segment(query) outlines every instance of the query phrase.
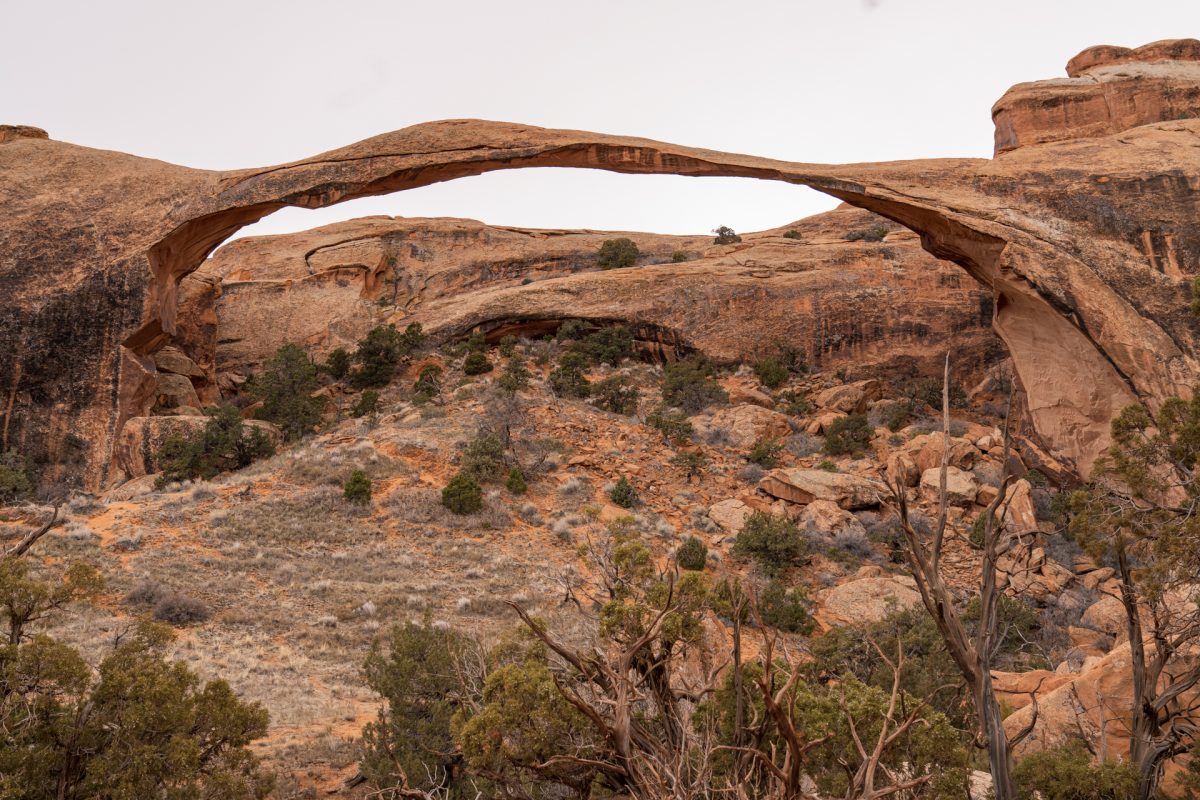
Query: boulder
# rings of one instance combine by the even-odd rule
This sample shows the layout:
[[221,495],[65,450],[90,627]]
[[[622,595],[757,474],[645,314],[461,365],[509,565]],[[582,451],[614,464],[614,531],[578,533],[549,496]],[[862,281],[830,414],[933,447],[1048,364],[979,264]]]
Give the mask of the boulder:
[[[117,440],[118,444],[116,455],[118,464],[128,478],[137,478],[160,470],[156,456],[164,441],[172,435],[190,437],[202,431],[210,419],[204,416],[152,416],[132,418],[125,423]],[[258,420],[246,420],[244,425],[262,430],[278,445],[282,440],[281,431],[270,423]]]
[[878,400],[881,394],[880,383],[874,380],[866,380],[832,387],[816,394],[813,399],[818,407],[827,411],[835,411],[847,414],[862,413],[866,411],[869,403],[874,400]]
[[1080,625],[1112,636],[1116,639],[1126,638],[1127,626],[1124,606],[1118,598],[1106,595],[1087,608],[1080,619]]
[[[941,432],[934,432],[914,437],[902,448],[912,459],[921,471],[941,467],[946,436]],[[950,437],[949,466],[967,470],[972,468],[979,453],[970,439]]]
[[848,625],[867,624],[879,621],[895,610],[904,610],[918,604],[921,600],[913,579],[907,576],[889,575],[885,576],[857,578],[831,588],[818,592],[815,596],[819,608],[818,616],[821,621],[830,625]]
[[887,492],[886,487],[880,482],[859,476],[816,469],[798,468],[774,469],[759,483],[758,488],[770,495],[791,503],[808,504],[816,500],[827,500],[847,510],[877,507]]
[[[947,500],[952,505],[968,507],[974,505],[979,489],[978,484],[973,474],[952,466],[947,468]],[[920,485],[920,491],[923,498],[932,501],[936,501],[940,490],[940,468],[931,468],[924,471],[921,476]]]
[[818,499],[806,505],[797,518],[797,522],[809,530],[831,538],[843,535],[855,535],[866,538],[866,529],[856,517],[833,501]]
[[813,416],[806,427],[806,432],[813,435],[821,435],[825,434],[834,422],[847,416],[845,413],[834,411],[822,411]]
[[1038,531],[1038,522],[1030,484],[1024,479],[1019,479],[1010,485],[1004,502],[997,511],[997,517],[1004,509],[1003,525],[1008,532],[1015,535],[1021,535]]
[[910,487],[915,487],[919,484],[921,477],[921,471],[911,456],[908,452],[900,451],[892,454],[888,459],[887,473],[890,481],[901,486]]
[[733,447],[745,450],[752,448],[756,442],[765,439],[783,440],[792,433],[789,416],[757,405],[744,404],[722,408],[714,413],[702,415],[692,418],[692,424],[702,436],[711,431],[722,430],[726,432]]
[[169,409],[180,407],[199,407],[201,402],[190,379],[182,375],[167,372],[159,373],[156,391],[156,405],[162,408]]
[[710,507],[707,512],[708,517],[727,533],[735,534],[740,531],[746,519],[753,511],[746,503],[737,499],[728,499],[717,503]]
[[750,404],[770,409],[774,408],[776,404],[769,394],[757,388],[738,383],[728,388],[729,401],[733,404],[738,405]]
[[205,372],[190,358],[177,347],[168,346],[154,354],[154,362],[159,372],[167,372],[192,378],[205,378]]

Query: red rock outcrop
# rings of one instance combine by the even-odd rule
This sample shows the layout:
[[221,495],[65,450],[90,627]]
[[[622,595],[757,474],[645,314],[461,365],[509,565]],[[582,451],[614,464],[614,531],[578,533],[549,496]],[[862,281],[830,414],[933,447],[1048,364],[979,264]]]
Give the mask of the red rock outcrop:
[[45,479],[70,478],[95,489],[119,477],[111,467],[114,441],[126,419],[142,414],[153,403],[158,375],[150,357],[177,331],[178,282],[234,231],[286,205],[317,207],[495,170],[532,166],[587,167],[630,173],[740,176],[804,184],[917,230],[927,251],[958,264],[995,294],[994,327],[1008,346],[1036,428],[1053,451],[1085,474],[1108,443],[1108,422],[1120,407],[1139,399],[1155,410],[1166,397],[1187,392],[1200,375],[1195,322],[1187,307],[1200,254],[1200,120],[1192,118],[1148,124],[1115,134],[1021,148],[994,159],[947,159],[838,166],[796,163],[673,145],[643,139],[470,120],[443,121],[414,126],[290,164],[230,172],[201,171],[26,135],[0,143],[0,242],[0,284],[8,301],[0,320],[0,446],[18,446],[42,465]]
[[[319,357],[338,346],[351,347],[372,326],[386,320],[402,326],[415,319],[435,338],[453,337],[477,326],[496,338],[510,331],[537,331],[558,320],[575,317],[628,323],[652,346],[668,350],[695,349],[720,360],[755,360],[784,346],[803,347],[813,367],[852,365],[863,370],[912,367],[920,361],[934,361],[953,338],[956,367],[969,373],[982,369],[1000,348],[991,328],[991,296],[956,267],[924,253],[912,232],[897,228],[882,242],[847,241],[846,236],[884,222],[875,215],[848,206],[771,231],[744,235],[742,244],[713,246],[712,238],[586,231],[554,231],[493,227],[469,220],[364,218],[295,234],[237,240],[222,248],[185,282],[181,297],[189,304],[220,286],[215,311],[221,338],[191,337],[185,348],[200,363],[218,363],[222,373],[251,373],[284,342],[301,342]],[[596,267],[597,252],[605,238],[631,237],[642,252],[637,266],[603,272]],[[689,260],[672,264],[676,252]],[[181,325],[191,310],[179,310]]]
[[1192,39],[1158,41],[1135,49],[1103,45],[1086,49],[1067,63],[1068,78],[1023,83],[1012,87],[992,108],[995,127],[995,152],[999,154],[1033,144],[1112,135],[1142,125],[1200,116],[1200,41]]

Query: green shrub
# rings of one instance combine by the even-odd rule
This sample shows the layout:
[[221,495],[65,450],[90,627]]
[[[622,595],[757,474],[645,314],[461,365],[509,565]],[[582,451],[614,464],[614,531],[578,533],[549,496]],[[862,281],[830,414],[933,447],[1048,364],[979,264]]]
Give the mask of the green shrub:
[[676,251],[672,253],[671,262],[674,263],[683,263],[688,261],[689,257],[687,253],[683,251]]
[[701,571],[706,567],[708,549],[704,542],[694,536],[688,536],[678,549],[676,553],[676,562],[682,570]]
[[462,459],[462,471],[469,474],[482,483],[497,480],[502,473],[505,462],[505,445],[499,434],[489,430],[481,430],[465,449]]
[[741,237],[735,233],[735,231],[727,226],[720,226],[712,231],[716,236],[714,240],[714,244],[723,245],[738,243],[742,241]]
[[510,358],[516,353],[517,337],[511,334],[502,336],[498,343],[498,351],[500,355],[506,358]]
[[754,367],[756,374],[763,385],[769,389],[775,389],[783,385],[789,377],[789,371],[780,361],[774,358],[768,357],[758,362]]
[[443,372],[442,368],[436,364],[426,364],[420,371],[417,379],[414,383],[412,389],[412,398],[414,403],[421,405],[441,396],[441,376]]
[[779,359],[782,364],[791,372],[795,374],[804,374],[808,372],[807,355],[805,348],[786,345],[781,347]]
[[623,325],[615,325],[602,328],[573,343],[571,350],[581,353],[592,363],[605,363],[615,366],[625,359],[635,356],[634,337],[628,327]]
[[515,466],[510,471],[505,485],[507,490],[514,495],[522,495],[526,493],[528,488],[526,479],[523,471],[519,466]]
[[[462,703],[458,667],[464,654],[469,652],[470,641],[452,630],[426,622],[420,625],[410,622],[397,626],[373,643],[364,668],[367,684],[385,701],[377,720],[368,723],[363,730],[361,767],[363,774],[375,787],[407,786],[413,791],[440,793],[444,788],[444,781],[453,787],[459,773],[460,757],[452,731],[452,722]],[[447,797],[466,796],[457,791],[445,791]]]
[[198,478],[209,479],[224,471],[240,469],[260,458],[268,457],[274,454],[274,447],[268,435],[258,428],[245,426],[238,409],[232,406],[225,406],[206,411],[209,418],[203,429],[191,437],[172,435],[167,437],[155,455],[162,474],[156,480],[156,487],[161,488],[172,482]]
[[735,557],[754,560],[767,576],[776,576],[790,567],[805,563],[808,555],[807,543],[797,525],[793,521],[760,512],[753,512],[746,520],[735,541],[732,552]]
[[1193,315],[1200,317],[1200,276],[1193,280],[1191,287],[1191,297],[1190,310]]
[[628,238],[623,237],[604,241],[599,251],[597,262],[598,266],[605,270],[617,268],[623,268],[633,266],[639,254],[639,250],[636,244]]
[[791,416],[805,416],[813,410],[814,405],[802,391],[788,390],[780,393],[777,399],[777,406],[780,411]]
[[629,379],[620,375],[612,375],[593,385],[591,391],[593,402],[596,406],[609,412],[628,416],[637,413],[639,394],[638,388],[630,383]]
[[985,543],[986,512],[979,514],[973,522],[968,538],[969,545],[974,549],[981,550]]
[[782,234],[784,238],[795,240],[801,240],[804,238],[802,233],[798,230],[794,229],[791,229]]
[[708,459],[702,452],[694,451],[680,451],[673,456],[670,460],[671,464],[683,470],[688,478],[701,475],[705,467],[708,463]]
[[359,418],[376,413],[378,408],[379,392],[369,389],[362,392],[362,393],[350,410],[351,417]]
[[1013,771],[1013,779],[1018,788],[1018,797],[1022,800],[1032,800],[1036,797],[1046,800],[1125,800],[1136,797],[1139,783],[1136,766],[1127,762],[1110,760],[1094,765],[1090,755],[1081,742],[1072,741],[1062,745],[1029,753],[1020,760]]
[[682,360],[665,365],[662,392],[663,401],[669,406],[680,408],[689,413],[697,413],[714,404],[726,402],[729,396],[714,378],[715,368],[708,360],[698,355],[692,355]]
[[33,488],[26,459],[13,449],[0,454],[0,505],[9,504],[22,500],[32,494]]
[[815,624],[809,613],[804,592],[800,588],[788,589],[777,579],[771,579],[759,596],[759,614],[764,624],[788,632],[808,635],[814,630]]
[[840,471],[836,463],[827,459],[820,462],[816,465],[817,469],[833,473],[836,473]]
[[583,320],[579,319],[568,319],[561,324],[556,334],[557,341],[573,341],[582,339],[586,337],[590,331],[591,326]]
[[869,446],[873,432],[866,416],[862,414],[852,414],[835,420],[826,431],[825,452],[831,455],[840,455],[855,454]]
[[773,439],[760,439],[746,456],[747,461],[769,469],[775,467],[779,460],[779,456],[784,447],[783,443]]
[[493,370],[493,365],[488,359],[485,352],[479,351],[472,351],[466,357],[463,364],[463,372],[467,375],[477,375],[486,373]]
[[[939,411],[942,407],[943,383],[941,379],[929,378],[919,381],[907,388],[906,395],[915,403],[925,404]],[[949,400],[951,408],[961,408],[967,405],[967,397],[965,392],[958,384],[950,383],[949,388]]]
[[387,385],[393,378],[396,366],[401,356],[407,351],[403,336],[393,324],[373,328],[358,344],[354,357],[357,366],[350,374],[350,383],[355,389],[379,388]]
[[889,231],[887,226],[881,224],[848,232],[844,237],[846,241],[880,242],[885,238]]
[[668,440],[675,444],[685,443],[691,439],[694,434],[694,429],[686,414],[678,410],[670,408],[663,404],[657,407],[646,419],[647,424],[661,431]]
[[638,496],[636,491],[630,482],[623,475],[609,492],[610,499],[617,505],[623,508],[633,508],[638,502]]
[[343,348],[339,347],[331,352],[326,362],[321,369],[338,381],[344,379],[349,372],[351,367],[351,355]]
[[548,379],[552,391],[557,397],[572,398],[585,398],[590,395],[591,385],[584,373],[588,366],[586,357],[580,353],[572,351],[564,354],[559,362],[559,366],[551,372]]
[[453,513],[463,515],[475,513],[482,509],[482,490],[477,480],[470,474],[466,472],[458,472],[442,491],[442,505]]
[[370,503],[372,495],[372,482],[363,470],[354,470],[343,485],[344,497],[349,502],[362,505],[366,505]]
[[909,400],[904,400],[895,402],[887,406],[884,412],[884,421],[887,428],[891,431],[895,432],[901,430],[908,422],[912,416],[913,408],[913,403]]
[[302,348],[294,344],[286,344],[279,348],[274,355],[264,366],[263,372],[256,376],[249,392],[261,401],[262,405],[256,413],[257,418],[272,422],[280,428],[286,439],[293,440],[312,430],[320,421],[325,402],[323,398],[310,396],[318,388],[317,367]]
[[465,346],[467,351],[473,353],[485,353],[487,349],[487,344],[485,334],[480,331],[475,331],[465,340]]
[[526,364],[525,358],[520,354],[514,352],[509,359],[503,371],[497,381],[497,385],[503,393],[511,397],[516,395],[518,391],[529,387],[531,376]]

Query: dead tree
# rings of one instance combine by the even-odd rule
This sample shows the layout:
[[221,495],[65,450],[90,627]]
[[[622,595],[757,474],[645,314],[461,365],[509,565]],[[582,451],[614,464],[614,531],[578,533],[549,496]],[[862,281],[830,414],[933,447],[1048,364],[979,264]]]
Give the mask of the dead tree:
[[1001,523],[1007,512],[1007,491],[1012,478],[1008,464],[1011,446],[1008,418],[1011,414],[1012,395],[1004,424],[1003,471],[998,494],[985,511],[982,570],[979,587],[981,610],[978,628],[973,636],[968,633],[951,592],[941,573],[941,561],[948,522],[947,480],[950,450],[949,381],[949,360],[946,356],[942,397],[943,433],[943,451],[939,474],[938,513],[932,532],[927,538],[911,523],[905,487],[897,480],[889,487],[905,539],[904,553],[926,610],[934,620],[949,653],[967,685],[976,714],[979,737],[987,751],[996,800],[1015,800],[1015,789],[1011,776],[1013,747],[1031,733],[1037,720],[1036,710],[1028,726],[1010,740],[1005,731],[991,673],[1000,638],[997,629],[1000,595],[1004,588],[997,576],[996,562],[1011,544]]

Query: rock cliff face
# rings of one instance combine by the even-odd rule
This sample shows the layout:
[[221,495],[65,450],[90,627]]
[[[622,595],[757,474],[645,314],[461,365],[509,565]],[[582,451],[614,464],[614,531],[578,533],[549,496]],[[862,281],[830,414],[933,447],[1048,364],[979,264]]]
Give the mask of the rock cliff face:
[[1156,42],[1134,49],[1104,45],[1088,48],[1067,63],[1068,78],[1039,81],[1015,85],[992,108],[995,129],[995,152],[999,154],[1033,144],[1112,135],[1142,125],[1200,116],[1200,41],[1190,39]]
[[[35,129],[4,128],[0,147],[0,287],[8,300],[0,319],[1,446],[18,446],[43,466],[44,479],[64,478],[95,488],[113,481],[112,450],[123,423],[154,405],[158,380],[152,357],[177,331],[178,282],[234,231],[286,205],[317,207],[494,170],[531,166],[588,167],[620,172],[740,176],[805,184],[917,230],[925,250],[958,264],[995,295],[994,327],[1010,350],[1036,428],[1053,450],[1085,473],[1108,442],[1107,422],[1121,406],[1140,399],[1154,411],[1167,396],[1187,392],[1200,374],[1195,320],[1188,311],[1191,278],[1200,260],[1200,119],[1175,101],[1163,106],[1190,118],[1154,122],[1119,132],[1020,147],[995,159],[949,159],[836,166],[788,162],[673,145],[643,139],[470,120],[445,121],[413,126],[291,164],[239,171],[209,172],[43,139]],[[1155,44],[1161,66],[1186,95],[1195,42]],[[1075,60],[1078,71],[1098,55]]]
[[[883,219],[859,209],[845,207],[772,231],[745,235],[741,244],[715,246],[711,237],[498,228],[469,220],[367,218],[296,234],[237,240],[222,248],[183,284],[180,323],[205,304],[200,301],[217,284],[220,298],[214,307],[219,337],[198,337],[183,346],[198,363],[216,364],[223,382],[254,371],[284,342],[301,342],[319,357],[338,346],[350,348],[376,323],[419,321],[433,337],[446,338],[480,327],[494,339],[508,332],[541,332],[564,318],[579,317],[630,324],[647,344],[666,353],[697,349],[718,360],[752,361],[787,346],[804,348],[813,366],[903,370],[937,358],[951,339],[962,383],[1002,350],[991,331],[991,296],[954,266],[925,254],[914,234],[895,225],[884,241],[847,241],[846,236],[881,226]],[[642,254],[634,267],[599,272],[596,255],[604,239],[632,237]],[[210,386],[218,377],[206,374],[203,382]]]

